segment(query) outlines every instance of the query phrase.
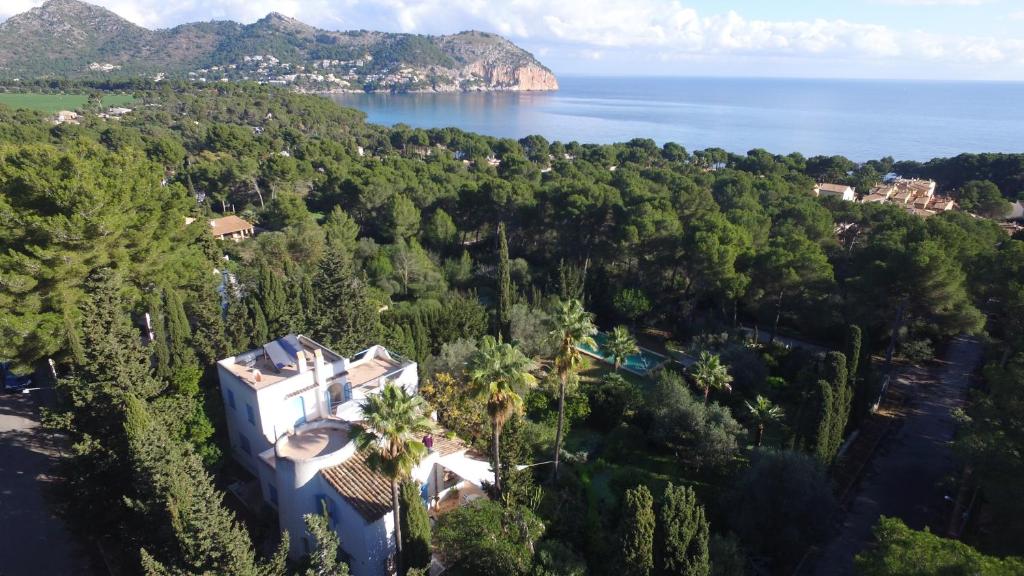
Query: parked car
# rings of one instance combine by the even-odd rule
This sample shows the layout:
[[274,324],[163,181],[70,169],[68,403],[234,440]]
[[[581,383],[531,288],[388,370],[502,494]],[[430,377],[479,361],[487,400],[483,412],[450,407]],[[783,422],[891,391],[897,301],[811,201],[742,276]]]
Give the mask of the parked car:
[[7,391],[20,391],[32,385],[32,375],[20,375],[13,372],[9,362],[0,362],[0,376],[2,376],[4,389]]

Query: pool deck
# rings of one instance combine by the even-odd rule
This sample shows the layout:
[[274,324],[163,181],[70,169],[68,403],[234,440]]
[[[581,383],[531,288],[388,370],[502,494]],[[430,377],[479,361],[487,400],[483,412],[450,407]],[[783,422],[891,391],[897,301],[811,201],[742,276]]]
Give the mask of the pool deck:
[[[643,347],[638,347],[641,354],[646,354],[662,359],[657,364],[642,372],[629,368],[624,362],[619,368],[637,376],[647,377],[655,370],[663,366],[672,359],[667,356]],[[581,346],[576,346],[580,351],[589,356],[610,365],[614,365],[614,361],[610,361],[607,357],[603,356],[598,352],[593,351]]]

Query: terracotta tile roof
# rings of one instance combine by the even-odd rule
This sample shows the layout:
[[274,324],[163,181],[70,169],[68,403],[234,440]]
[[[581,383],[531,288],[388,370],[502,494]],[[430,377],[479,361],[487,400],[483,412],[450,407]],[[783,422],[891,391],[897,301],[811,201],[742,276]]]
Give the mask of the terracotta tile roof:
[[829,183],[823,183],[818,186],[820,190],[828,192],[837,193],[841,194],[852,188],[848,185]]
[[374,522],[392,510],[392,501],[390,483],[385,477],[371,470],[366,461],[366,454],[358,451],[339,465],[326,468],[320,472],[332,487],[368,522]]
[[215,237],[231,234],[245,230],[251,230],[254,226],[236,215],[230,215],[224,217],[215,219],[210,221],[212,232]]
[[456,437],[450,438],[435,435],[433,443],[433,450],[443,457],[463,450],[468,450],[469,446]]

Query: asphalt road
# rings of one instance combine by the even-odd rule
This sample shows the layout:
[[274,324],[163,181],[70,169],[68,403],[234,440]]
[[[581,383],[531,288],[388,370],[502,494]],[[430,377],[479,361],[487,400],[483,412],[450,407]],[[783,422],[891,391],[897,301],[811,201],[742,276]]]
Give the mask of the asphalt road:
[[0,393],[0,535],[0,576],[92,574],[88,562],[81,553],[62,520],[52,513],[48,493],[49,473],[59,457],[59,447],[52,437],[39,426],[38,409],[31,393]]
[[957,429],[950,410],[963,404],[971,374],[982,358],[982,346],[976,339],[961,337],[952,342],[946,352],[943,365],[931,374],[923,370],[908,371],[900,376],[895,385],[906,389],[910,399],[903,425],[884,441],[873,458],[836,538],[824,548],[815,565],[815,574],[822,576],[854,575],[853,557],[872,541],[872,529],[881,515],[901,518],[909,527],[920,530],[927,526],[935,532],[943,532],[952,506],[943,499],[946,494],[956,495],[947,487],[957,471],[950,444]]

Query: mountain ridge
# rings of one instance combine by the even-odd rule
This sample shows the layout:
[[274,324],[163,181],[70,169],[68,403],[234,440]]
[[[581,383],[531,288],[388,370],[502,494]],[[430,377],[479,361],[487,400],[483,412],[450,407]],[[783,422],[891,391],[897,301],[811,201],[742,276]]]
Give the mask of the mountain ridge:
[[124,77],[185,78],[200,82],[243,80],[286,85],[302,91],[389,91],[558,90],[555,75],[531,54],[499,35],[474,30],[438,36],[368,31],[333,31],[320,29],[275,11],[248,25],[224,19],[189,23],[156,30],[141,27],[102,7],[77,0],[51,0],[0,23],[0,79]]

